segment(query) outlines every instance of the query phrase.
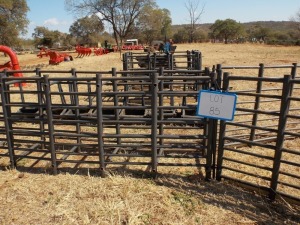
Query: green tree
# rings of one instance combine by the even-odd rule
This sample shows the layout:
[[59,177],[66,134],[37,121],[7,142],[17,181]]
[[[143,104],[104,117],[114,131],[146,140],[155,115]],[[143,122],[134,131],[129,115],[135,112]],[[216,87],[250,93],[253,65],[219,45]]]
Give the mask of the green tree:
[[211,33],[212,34],[210,34],[213,39],[223,39],[225,40],[225,44],[227,44],[230,39],[236,39],[243,35],[244,29],[242,25],[234,20],[230,19],[225,19],[227,20],[216,20],[214,24],[210,27]]
[[76,38],[77,43],[84,44],[95,45],[99,41],[101,33],[103,32],[104,28],[103,22],[101,20],[98,16],[94,15],[92,15],[92,16],[81,18],[77,20],[70,26],[69,31],[71,35],[72,36]]
[[[171,28],[172,20],[170,15],[170,11],[166,9],[159,9],[156,5],[155,7],[151,6],[148,6],[143,9],[142,14],[143,16],[139,17],[134,30],[136,31],[135,34],[141,41],[149,44],[154,40],[163,40],[163,39],[171,37]],[[159,20],[156,18],[160,18]]]
[[187,29],[183,27],[183,28],[178,29],[178,31],[174,33],[173,38],[173,39],[175,43],[185,43],[189,41],[189,34],[188,29]]
[[259,41],[266,41],[266,39],[272,35],[272,30],[270,28],[264,27],[258,23],[248,29],[247,32],[250,39],[253,40],[253,39]]
[[107,22],[111,27],[113,31],[114,38],[117,44],[117,45],[121,46],[124,40],[132,31],[140,15],[142,10],[144,6],[154,4],[154,0],[65,0],[66,8],[76,14],[84,15],[88,15],[95,14],[99,15],[102,21]]
[[61,45],[68,45],[70,41],[66,41],[71,37],[64,33],[63,33],[57,30],[53,31],[48,29],[48,28],[42,26],[38,26],[34,29],[34,33],[32,35],[33,39],[34,37],[34,42],[36,46],[42,45],[47,47],[52,48],[55,43],[59,43]]
[[26,0],[0,0],[0,44],[3,45],[11,46],[15,46],[19,45],[20,41],[19,36],[20,34],[24,34],[23,35],[27,33],[26,29],[29,22],[27,18],[27,13],[29,9]]

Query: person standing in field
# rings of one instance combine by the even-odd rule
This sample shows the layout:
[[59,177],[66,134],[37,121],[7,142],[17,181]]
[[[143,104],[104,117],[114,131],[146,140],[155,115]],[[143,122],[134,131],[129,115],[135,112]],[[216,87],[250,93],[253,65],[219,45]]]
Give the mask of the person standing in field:
[[168,41],[167,40],[164,46],[164,52],[167,54],[169,54],[171,49],[171,43]]
[[166,54],[173,53],[172,50],[173,40],[172,39],[168,39],[170,40],[166,41],[164,48],[164,51]]

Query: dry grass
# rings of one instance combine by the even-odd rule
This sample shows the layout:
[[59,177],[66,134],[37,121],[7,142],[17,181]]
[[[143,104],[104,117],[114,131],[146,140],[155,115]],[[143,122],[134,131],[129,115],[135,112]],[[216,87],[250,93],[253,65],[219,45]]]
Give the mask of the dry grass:
[[[96,170],[69,171],[74,175],[67,173],[56,176],[41,174],[39,170],[27,171],[6,170],[0,172],[0,224],[209,224],[300,224],[300,209],[283,201],[277,201],[271,204],[257,193],[246,191],[231,184],[204,181],[200,171],[196,169],[176,168],[165,168],[157,180],[147,179],[147,174],[127,167],[124,171],[113,174],[106,178],[100,178]],[[283,47],[247,44],[243,45],[232,44],[228,45],[220,44],[183,44],[178,46],[177,50],[201,50],[203,57],[203,66],[211,67],[219,63],[224,66],[245,65],[256,66],[260,63],[271,65],[291,64],[300,61],[300,47]],[[72,62],[64,62],[57,66],[47,66],[48,58],[39,59],[34,55],[25,55],[19,56],[21,67],[25,69],[33,69],[38,66],[48,70],[68,70],[72,68],[79,70],[106,71],[116,66],[117,70],[122,70],[122,62],[118,53],[113,53],[103,56],[93,56],[76,59]],[[269,76],[290,74],[290,69],[278,69],[265,72]],[[291,147],[299,148],[299,140],[285,143]],[[249,70],[249,75],[257,75],[257,70]],[[0,158],[0,165],[4,166],[8,164]],[[0,57],[0,65],[8,59]],[[240,70],[233,70],[232,73],[239,74]],[[260,149],[251,149],[256,152]]]
[[7,224],[173,224],[254,224],[297,224],[297,210],[281,203],[269,204],[255,193],[249,193],[239,188],[222,183],[212,182],[208,183],[192,176],[187,177],[177,176],[161,177],[156,180],[140,179],[128,176],[112,176],[102,179],[97,177],[63,174],[56,176],[22,173],[15,171],[6,171],[1,174],[1,199],[0,224]]

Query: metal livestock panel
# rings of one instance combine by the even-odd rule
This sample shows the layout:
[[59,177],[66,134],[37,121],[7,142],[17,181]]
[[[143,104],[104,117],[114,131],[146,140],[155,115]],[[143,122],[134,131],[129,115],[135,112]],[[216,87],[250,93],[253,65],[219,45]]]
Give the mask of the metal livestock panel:
[[[9,154],[13,166],[21,167],[52,168],[55,175],[60,170],[69,170],[76,168],[94,169],[99,168],[102,175],[109,169],[113,170],[126,166],[136,166],[156,173],[159,166],[192,166],[205,168],[207,172],[206,178],[210,180],[211,168],[211,152],[209,134],[210,127],[207,119],[195,116],[199,88],[210,88],[211,76],[203,76],[209,72],[188,70],[176,71],[117,71],[113,69],[110,71],[93,73],[73,70],[61,72],[69,75],[60,76],[53,72],[36,70],[36,76],[16,79],[12,77],[1,77],[1,93],[8,145]],[[23,88],[13,87],[16,82],[23,82],[27,85]]]
[[[290,96],[295,85],[298,81],[292,80],[292,75],[287,75],[282,78],[270,78],[232,75],[225,73],[223,87],[225,89],[231,88],[238,96],[237,111],[234,121],[230,122],[220,121],[220,133],[218,151],[217,180],[221,180],[222,178],[232,180],[253,187],[257,188],[268,193],[270,198],[273,199],[280,193],[289,192],[285,196],[299,201],[300,198],[299,177],[296,172],[299,170],[299,163],[293,163],[293,158],[299,156],[299,152],[294,149],[287,150],[282,147],[289,137],[288,135],[292,129],[294,138],[299,137],[299,125],[294,121],[287,121],[288,118],[298,118],[287,114],[299,109],[297,107],[291,111],[290,104],[291,100],[297,101],[300,99]],[[241,82],[247,82],[248,86],[259,87],[254,89],[244,90],[239,90],[238,84]],[[279,174],[289,176],[294,181],[289,184],[279,180]],[[282,159],[283,152],[295,155]],[[278,192],[277,188],[279,184],[285,191]],[[260,88],[265,84],[271,88]],[[293,191],[287,191],[286,188],[293,188]],[[282,163],[286,163],[285,167]]]

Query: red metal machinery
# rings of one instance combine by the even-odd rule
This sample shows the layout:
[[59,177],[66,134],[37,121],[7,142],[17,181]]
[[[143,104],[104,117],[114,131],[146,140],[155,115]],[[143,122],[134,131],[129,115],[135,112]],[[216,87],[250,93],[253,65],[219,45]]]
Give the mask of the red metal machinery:
[[79,57],[90,56],[90,55],[92,52],[93,51],[89,48],[84,47],[77,45],[75,48],[76,52],[78,53],[77,58]]
[[37,57],[42,58],[44,57],[42,56],[47,56],[45,57],[49,56],[49,50],[45,48],[41,48],[39,54],[38,52]]
[[[10,57],[10,61],[2,65],[0,65],[0,71],[7,70],[21,70],[19,64],[19,62],[17,56],[14,51],[10,48],[6,46],[0,45],[0,52],[4,52],[6,54]],[[21,73],[14,73],[13,76],[16,77],[23,77],[23,74]],[[22,83],[22,86],[26,85],[24,84],[26,83]],[[18,86],[18,84],[17,84],[14,86]]]
[[57,52],[55,51],[49,51],[48,54],[50,56],[49,65],[57,65],[61,62],[66,61],[73,61],[73,57],[71,55]]
[[105,54],[108,54],[109,53],[108,49],[102,48],[103,47],[98,48],[94,47],[94,51],[93,49],[95,55],[97,56]]

